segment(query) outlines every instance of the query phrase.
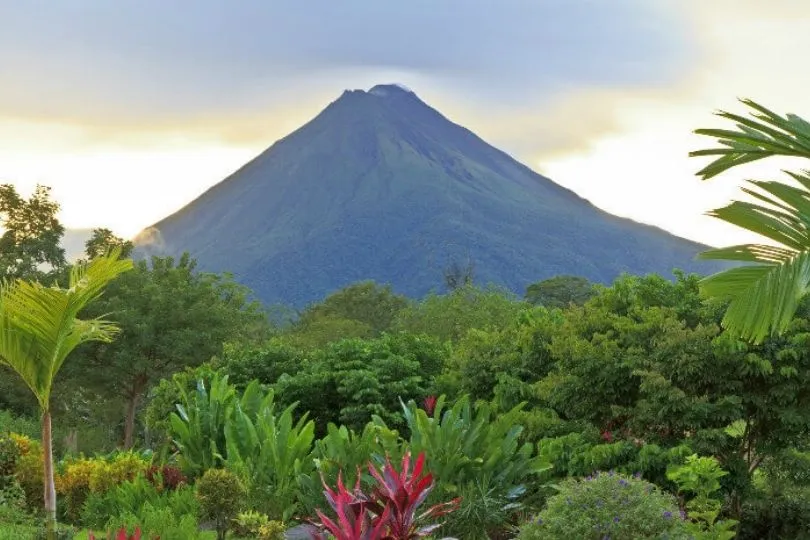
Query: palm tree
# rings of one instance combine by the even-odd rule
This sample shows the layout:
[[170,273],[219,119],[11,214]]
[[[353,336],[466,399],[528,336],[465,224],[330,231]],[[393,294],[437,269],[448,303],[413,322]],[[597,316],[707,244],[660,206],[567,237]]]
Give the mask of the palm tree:
[[36,397],[42,413],[42,439],[44,454],[44,504],[48,522],[52,526],[56,519],[56,497],[54,487],[50,398],[54,379],[67,357],[77,346],[89,341],[110,341],[118,329],[109,322],[99,319],[84,320],[77,318],[80,311],[100,295],[107,284],[118,275],[132,267],[132,261],[128,259],[121,260],[119,249],[89,262],[75,265],[70,272],[68,289],[21,280],[9,281],[0,284],[0,361],[13,369],[23,380]]
[[[738,245],[706,251],[699,256],[704,259],[716,259],[746,263],[723,271],[701,280],[701,288],[706,295],[731,300],[721,324],[733,335],[758,343],[769,336],[784,332],[795,313],[800,300],[810,291],[810,171],[785,172],[795,182],[748,180],[742,191],[754,198],[756,202],[734,201],[726,207],[708,212],[712,216],[772,240],[773,245],[759,244]],[[810,159],[810,123],[793,114],[781,116],[750,100],[740,100],[751,109],[749,118],[720,110],[716,115],[736,123],[736,129],[698,129],[695,133],[715,138],[719,147],[691,152],[689,156],[717,156],[714,160],[696,174],[705,180],[714,177],[734,167],[772,156],[784,156]]]

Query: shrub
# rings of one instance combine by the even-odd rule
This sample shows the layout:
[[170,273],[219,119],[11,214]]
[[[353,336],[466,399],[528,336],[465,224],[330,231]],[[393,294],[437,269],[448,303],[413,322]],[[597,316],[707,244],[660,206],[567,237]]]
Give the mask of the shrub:
[[402,460],[401,470],[397,471],[388,460],[380,472],[370,463],[367,470],[377,482],[370,496],[362,493],[359,474],[353,491],[347,490],[340,475],[336,492],[324,483],[326,497],[337,518],[336,522],[319,510],[320,527],[310,530],[310,537],[315,540],[323,540],[328,533],[336,538],[348,540],[408,540],[430,536],[441,524],[425,523],[455,510],[459,503],[458,499],[435,505],[420,514],[416,512],[435,486],[432,475],[428,473],[422,476],[425,460],[424,453],[419,455],[411,470],[411,453],[406,453]]
[[283,522],[273,520],[259,527],[258,534],[258,540],[282,540],[286,537],[284,535],[286,528]]
[[[466,395],[445,409],[445,396],[439,396],[431,417],[413,401],[402,407],[410,434],[409,447],[412,453],[426,452],[428,460],[427,466],[436,477],[437,487],[432,496],[434,500],[446,500],[464,493],[468,498],[463,499],[461,510],[449,517],[446,526],[447,534],[473,539],[485,535],[504,534],[511,524],[517,522],[523,504],[531,504],[536,493],[528,491],[527,486],[537,487],[540,483],[531,481],[549,469],[547,462],[536,454],[532,444],[521,442],[522,427],[519,423],[521,405],[501,414],[484,401],[473,404]],[[491,511],[496,500],[501,503],[496,514]]]
[[172,491],[160,490],[142,476],[132,481],[125,482],[104,494],[90,494],[85,503],[81,515],[81,521],[84,526],[95,528],[100,528],[106,526],[110,517],[115,516],[141,515],[144,507],[148,504],[152,506],[167,509],[175,516],[182,516],[186,515],[195,516],[199,513],[199,506],[192,488],[184,484]]
[[15,465],[14,475],[25,493],[28,509],[38,509],[42,507],[42,497],[44,489],[43,482],[44,475],[43,454],[42,448],[39,442],[24,436],[12,434],[11,436],[17,445],[20,452],[20,455]]
[[269,523],[269,519],[267,515],[254,511],[245,511],[239,513],[233,521],[232,532],[239,537],[245,537],[258,536],[261,527]]
[[73,540],[75,533],[74,527],[62,524],[56,524],[53,531],[53,536],[49,536],[47,527],[44,525],[39,526],[35,531],[32,540]]
[[196,540],[200,538],[197,521],[193,515],[177,514],[169,508],[163,508],[146,502],[137,513],[127,513],[111,518],[107,524],[107,530],[116,530],[135,531],[140,529],[143,534],[142,538],[146,539],[185,540]]
[[11,477],[13,480],[0,489],[0,523],[23,524],[33,524],[33,518],[26,510],[26,495],[22,488],[16,480]]
[[187,479],[182,473],[180,469],[176,467],[168,465],[152,466],[146,472],[146,478],[159,489],[172,490],[176,490],[182,484],[187,483]]
[[122,452],[109,457],[71,459],[62,464],[62,472],[55,476],[56,489],[58,494],[64,497],[67,517],[74,522],[78,521],[88,495],[92,493],[105,493],[114,487],[125,482],[131,481],[147,470],[148,462],[133,452]]
[[246,491],[242,483],[236,475],[226,469],[209,469],[196,484],[196,493],[202,515],[206,519],[213,520],[218,540],[225,540],[227,532],[233,519],[237,516],[246,495]]
[[20,451],[15,441],[8,435],[0,434],[0,488],[4,483],[4,478],[7,478],[13,475],[16,463],[20,455]]
[[739,540],[775,540],[787,538],[810,538],[810,489],[804,487],[787,489],[777,493],[764,492],[758,494],[743,505],[740,520],[740,527],[738,535]]
[[547,500],[547,506],[534,521],[522,527],[518,536],[518,540],[591,539],[616,538],[657,539],[663,535],[681,530],[683,526],[683,520],[674,497],[659,490],[656,486],[638,478],[611,473],[597,473],[584,479],[565,479],[559,487],[559,492]]

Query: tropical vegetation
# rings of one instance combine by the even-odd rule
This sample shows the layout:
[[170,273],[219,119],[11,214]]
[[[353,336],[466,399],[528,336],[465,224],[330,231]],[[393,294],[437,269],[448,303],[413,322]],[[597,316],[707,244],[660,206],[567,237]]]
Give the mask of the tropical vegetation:
[[[701,256],[735,263],[716,275],[622,276],[609,285],[591,283],[578,276],[558,276],[529,285],[523,298],[495,287],[464,282],[415,300],[371,281],[352,284],[299,312],[262,306],[229,276],[198,271],[192,257],[130,260],[134,247],[103,228],[93,232],[84,260],[69,265],[59,247],[58,206],[43,186],[27,201],[10,186],[0,188],[0,219],[3,223],[0,300],[0,538],[278,539],[283,537],[353,539],[457,538],[461,539],[620,538],[768,539],[810,537],[810,228],[810,173],[789,171],[790,182],[752,181],[743,191],[754,200],[737,201],[711,214],[764,237],[763,243],[710,250]],[[772,156],[810,157],[810,124],[793,115],[780,116],[751,101],[752,118],[722,112],[737,128],[698,130],[718,140],[718,147],[693,153],[714,158],[699,174],[707,179],[745,163]]]

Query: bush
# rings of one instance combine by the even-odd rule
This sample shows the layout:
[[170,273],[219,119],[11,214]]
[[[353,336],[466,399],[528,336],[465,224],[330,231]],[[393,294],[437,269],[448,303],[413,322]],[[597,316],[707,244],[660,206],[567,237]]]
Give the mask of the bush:
[[26,510],[26,495],[19,483],[12,477],[13,480],[0,489],[0,523],[21,524],[33,524],[33,518]]
[[17,445],[20,455],[15,465],[14,475],[25,493],[27,508],[32,509],[38,509],[42,507],[42,499],[44,490],[43,481],[44,476],[43,451],[39,442],[22,435],[11,434],[11,437]]
[[143,539],[188,540],[196,540],[200,538],[197,521],[193,515],[184,514],[177,514],[169,508],[165,508],[146,502],[137,513],[127,513],[111,518],[107,523],[107,529],[116,531],[122,528],[128,531],[133,531],[137,528],[141,529]]
[[36,418],[28,416],[17,416],[7,410],[0,410],[0,433],[16,433],[31,437],[36,437],[40,436],[41,428],[39,420]]
[[810,489],[806,488],[784,490],[779,494],[765,493],[760,494],[744,504],[741,512],[738,539],[743,540],[774,540],[786,538],[810,538]]
[[8,435],[0,434],[0,488],[5,483],[4,479],[13,475],[16,463],[20,455],[20,451],[14,440]]
[[269,524],[269,519],[267,515],[254,511],[240,512],[234,520],[232,531],[237,537],[253,537],[258,536],[260,527]]
[[581,480],[567,479],[561,483],[558,493],[548,499],[546,507],[534,521],[522,527],[518,536],[518,540],[591,539],[615,538],[658,539],[668,533],[672,534],[682,530],[683,522],[675,497],[662,492],[652,484],[641,479],[612,473],[599,473]]
[[61,466],[62,472],[55,476],[57,494],[64,497],[66,517],[73,522],[78,521],[85,502],[89,494],[105,493],[114,487],[128,481],[134,480],[137,476],[147,471],[148,462],[133,452],[124,452],[108,457],[70,459]]
[[95,528],[100,528],[106,526],[111,516],[140,516],[147,505],[158,508],[164,508],[170,511],[174,516],[182,516],[186,515],[195,516],[199,513],[199,506],[192,488],[183,484],[175,490],[160,490],[144,477],[140,476],[133,481],[125,482],[104,494],[90,494],[85,503],[81,515],[81,521],[84,526]]
[[56,524],[54,531],[54,535],[50,537],[48,535],[48,530],[46,526],[42,525],[37,528],[32,539],[33,540],[73,540],[76,531],[70,526],[62,524]]
[[187,479],[178,467],[166,465],[160,466],[153,466],[148,469],[146,473],[146,478],[160,490],[175,490],[181,485],[187,483]]
[[203,517],[214,522],[218,540],[225,540],[227,532],[232,521],[237,515],[243,503],[246,493],[245,488],[237,476],[225,469],[208,469],[197,483],[196,488],[197,499],[200,504],[200,509]]
[[431,495],[434,501],[448,500],[461,494],[465,495],[460,510],[449,516],[444,530],[447,534],[473,540],[483,535],[498,536],[518,522],[523,503],[531,505],[536,493],[528,491],[528,485],[537,490],[539,476],[549,469],[547,462],[536,454],[532,444],[521,442],[522,427],[519,423],[520,406],[500,414],[485,402],[472,403],[466,395],[445,410],[445,397],[440,396],[431,415],[411,401],[402,409],[410,432],[409,448],[412,453],[426,452],[428,459],[427,466],[435,476],[437,483],[435,492]]
[[283,522],[277,521],[274,520],[262,525],[258,531],[258,540],[282,540],[286,537],[284,535],[286,528]]

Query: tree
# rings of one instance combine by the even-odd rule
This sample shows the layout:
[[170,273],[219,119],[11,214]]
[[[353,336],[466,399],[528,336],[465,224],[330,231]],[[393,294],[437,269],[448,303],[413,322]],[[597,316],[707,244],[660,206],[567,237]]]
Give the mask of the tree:
[[110,229],[104,228],[97,228],[92,231],[91,237],[85,242],[85,253],[88,259],[93,259],[106,253],[117,246],[121,249],[122,256],[127,257],[133,252],[134,245],[131,241],[125,240],[115,235]]
[[48,287],[32,281],[5,281],[0,289],[0,360],[18,374],[36,397],[42,414],[42,436],[45,480],[44,505],[50,524],[56,521],[56,499],[54,481],[50,400],[54,379],[70,353],[82,344],[91,341],[110,342],[118,329],[113,323],[99,318],[79,319],[78,314],[99,298],[104,288],[120,274],[132,268],[132,261],[119,259],[120,252],[116,250],[108,256],[98,258],[87,264],[78,264],[71,269],[68,288]]
[[[786,330],[801,300],[810,290],[810,172],[787,172],[794,184],[772,181],[750,180],[742,190],[759,202],[734,201],[726,207],[712,211],[709,215],[767,238],[774,244],[745,244],[710,250],[700,254],[703,259],[718,259],[744,263],[704,279],[700,285],[706,295],[731,299],[723,320],[723,326],[735,335],[757,342],[763,341],[768,335],[781,333]],[[717,139],[718,147],[690,152],[690,156],[718,156],[696,174],[704,179],[709,179],[737,166],[773,156],[784,156],[810,159],[810,123],[793,114],[781,116],[750,100],[742,100],[752,110],[750,118],[723,111],[716,114],[737,124],[735,129],[698,129],[696,133]]]
[[534,305],[542,305],[548,308],[565,308],[572,304],[577,305],[582,305],[595,294],[594,286],[590,281],[583,277],[568,275],[560,275],[529,285],[526,291],[525,300]]
[[501,328],[509,324],[520,313],[531,307],[527,304],[519,301],[508,291],[494,287],[480,288],[473,286],[463,286],[444,295],[429,295],[419,302],[411,305],[401,311],[394,324],[395,330],[402,330],[416,334],[427,334],[443,340],[458,340],[471,329]]
[[327,296],[323,302],[311,306],[301,315],[300,326],[305,327],[315,324],[322,318],[336,318],[354,321],[368,326],[373,334],[377,335],[389,329],[398,313],[408,305],[408,301],[404,296],[394,293],[389,285],[380,285],[370,280],[352,284]]
[[65,229],[58,220],[59,204],[50,199],[50,188],[39,184],[29,199],[21,197],[12,184],[1,184],[0,189],[0,226],[3,231],[0,241],[0,277],[9,279],[20,278],[42,279],[66,267],[65,253],[60,244]]
[[196,366],[221,353],[224,342],[239,339],[262,339],[267,328],[266,318],[255,303],[248,301],[248,291],[227,276],[196,271],[196,263],[186,254],[179,259],[154,257],[149,261],[139,261],[133,271],[114,283],[103,300],[93,307],[99,313],[111,313],[110,318],[119,324],[122,332],[114,343],[97,345],[86,352],[75,366],[74,376],[83,384],[92,386],[100,396],[120,396],[125,402],[124,431],[124,447],[130,448],[134,441],[136,415],[143,398],[151,384],[188,366]]

